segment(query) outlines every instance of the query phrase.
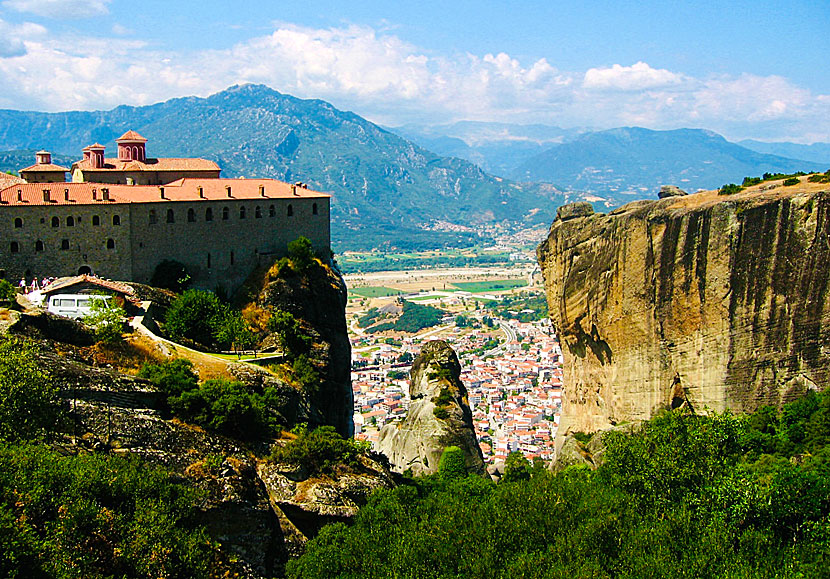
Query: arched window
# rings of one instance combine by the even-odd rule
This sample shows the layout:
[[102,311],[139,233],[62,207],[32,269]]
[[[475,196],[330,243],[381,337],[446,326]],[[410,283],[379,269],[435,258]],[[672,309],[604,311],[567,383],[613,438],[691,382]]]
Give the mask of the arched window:
[[61,250],[69,250],[70,248],[70,244],[68,239],[64,239],[62,240],[61,241]]
[[109,238],[106,243],[107,250],[108,249],[114,249],[115,247],[115,243],[113,239],[111,238]]
[[275,206],[273,204],[269,206],[269,217],[273,218],[276,214]]
[[100,226],[100,218],[98,215],[94,215],[92,218],[92,225],[95,226]]
[[229,218],[229,209],[228,207],[224,207],[222,211],[222,220],[228,220]]
[[312,208],[312,214],[314,215],[318,215],[318,207],[317,203],[313,203]]
[[59,218],[57,217],[52,217],[51,222],[51,226],[54,227],[59,227]]
[[240,206],[239,217],[241,219],[245,219],[246,217],[246,209],[243,205],[241,208]]
[[206,210],[205,215],[205,221],[212,221],[213,219],[213,213],[212,208],[208,207]]
[[154,209],[149,210],[149,224],[153,225],[157,223],[157,217],[156,213]]
[[189,208],[187,214],[187,221],[190,222],[194,222],[196,221],[196,217],[195,212],[192,208]]
[[287,207],[287,216],[293,216],[293,207],[290,203]]
[[261,218],[262,216],[261,208],[258,206],[256,206],[255,209],[255,218]]
[[22,228],[23,224],[23,222],[22,218],[18,218],[20,217],[14,219],[14,227],[17,228]]
[[68,227],[72,227],[75,225],[74,218],[75,217],[69,216],[66,219],[66,226]]
[[13,253],[18,253],[19,251],[19,243],[13,240],[10,244],[10,252]]
[[35,246],[35,250],[36,252],[40,252],[44,251],[44,244],[41,240],[37,240]]
[[172,209],[168,209],[167,211],[166,220],[167,223],[173,223],[175,222],[174,213]]
[[120,216],[118,215],[114,215],[112,219],[112,224],[115,226],[119,226],[121,223]]

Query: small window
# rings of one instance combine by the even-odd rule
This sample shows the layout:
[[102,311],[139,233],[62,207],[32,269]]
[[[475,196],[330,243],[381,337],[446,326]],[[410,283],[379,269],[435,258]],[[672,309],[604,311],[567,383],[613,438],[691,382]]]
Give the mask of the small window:
[[287,216],[293,216],[293,207],[290,203],[287,207]]
[[318,207],[317,203],[313,203],[312,208],[312,214],[314,215],[318,215]]
[[40,252],[44,251],[44,244],[41,240],[37,240],[35,246],[35,250],[36,252]]
[[187,214],[187,221],[190,222],[194,222],[196,221],[196,217],[195,212],[192,208],[189,208]]
[[115,243],[113,239],[111,238],[109,238],[106,243],[107,250],[108,249],[114,249],[115,247]]
[[92,225],[95,226],[100,226],[100,218],[98,215],[94,215],[92,218]]
[[120,216],[118,215],[114,215],[112,219],[112,224],[115,226],[119,226],[121,223]]
[[229,218],[229,209],[228,207],[224,207],[222,211],[222,220],[228,220]]
[[53,217],[51,220],[51,226],[54,227],[59,227],[59,221],[60,221],[58,217]]
[[77,302],[77,307],[80,308],[86,308],[90,307],[90,301],[92,300],[86,299],[78,299]]
[[205,215],[205,221],[212,221],[213,219],[213,213],[212,208],[208,207],[206,210]]
[[22,218],[18,218],[20,217],[14,219],[14,227],[17,228],[22,228],[23,226],[23,222]]
[[15,241],[12,241],[10,245],[10,252],[13,253],[18,253],[19,251],[19,243]]
[[245,219],[246,217],[246,209],[243,205],[241,208],[240,206],[239,217],[241,219]]
[[75,224],[74,217],[70,216],[66,218],[66,226],[69,227],[74,227]]
[[151,209],[149,212],[149,224],[152,225],[157,223],[157,216],[155,210]]
[[209,252],[207,255],[207,267],[208,269],[211,268],[211,255]]
[[258,206],[256,206],[255,209],[255,218],[261,218],[262,216],[261,208]]
[[174,213],[172,209],[168,209],[167,211],[166,220],[167,223],[173,223],[175,222]]
[[62,240],[61,241],[61,250],[69,250],[70,248],[70,244],[68,239],[64,239]]
[[234,253],[232,250],[230,253],[230,265],[234,265]]
[[273,218],[276,214],[275,206],[273,204],[269,206],[269,217]]

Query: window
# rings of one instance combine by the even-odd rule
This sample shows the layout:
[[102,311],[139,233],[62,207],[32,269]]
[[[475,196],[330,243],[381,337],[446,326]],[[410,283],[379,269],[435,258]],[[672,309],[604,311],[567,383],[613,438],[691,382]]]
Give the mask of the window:
[[107,250],[108,249],[114,249],[115,247],[115,243],[113,239],[111,238],[109,238],[106,243]]
[[190,222],[195,222],[196,220],[195,211],[191,208],[189,208],[187,214],[187,221]]
[[120,216],[118,215],[114,215],[112,219],[112,224],[115,226],[119,226],[121,223]]
[[269,206],[269,217],[273,218],[276,214],[275,206],[273,204]]
[[207,255],[207,267],[208,269],[211,268],[211,255],[209,252]]
[[157,216],[155,210],[151,209],[149,212],[149,224],[152,225],[157,223]]
[[229,218],[229,209],[228,207],[224,207],[222,211],[222,220],[228,220]]
[[205,221],[212,221],[213,219],[213,213],[212,208],[208,207],[206,210],[205,215]]
[[255,218],[261,218],[262,216],[261,208],[258,206],[256,206],[255,209]]
[[19,246],[18,242],[14,241],[12,241],[10,245],[10,252],[13,253],[18,253],[19,251]]
[[230,265],[234,265],[234,253],[232,250],[230,253]]
[[62,240],[61,241],[61,250],[69,250],[70,248],[70,244],[68,239],[64,239]]
[[69,215],[66,219],[66,226],[69,227],[74,227],[75,224],[74,217],[70,216]]
[[51,220],[51,226],[54,227],[59,227],[59,218],[57,217],[53,217]]
[[167,211],[166,220],[167,223],[173,223],[175,222],[174,213],[172,209],[168,209]]
[[100,218],[98,215],[94,215],[92,218],[92,225],[95,226],[100,226]]
[[239,218],[241,219],[245,219],[246,217],[246,209],[243,205],[241,208],[240,206]]
[[287,207],[287,216],[293,216],[293,207],[290,203]]
[[14,223],[14,227],[17,228],[22,228],[23,224],[23,222],[22,218],[15,218]]
[[318,215],[318,207],[317,203],[313,203],[312,208],[312,214],[314,215]]
[[40,252],[44,251],[44,244],[41,240],[37,240],[35,246],[35,250],[36,252]]

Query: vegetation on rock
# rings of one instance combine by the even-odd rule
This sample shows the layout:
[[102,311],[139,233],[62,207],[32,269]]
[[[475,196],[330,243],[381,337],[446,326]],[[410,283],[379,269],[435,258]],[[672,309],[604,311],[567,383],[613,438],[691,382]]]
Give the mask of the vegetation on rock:
[[276,463],[299,466],[305,469],[309,475],[322,474],[332,474],[340,465],[356,469],[360,464],[360,457],[369,453],[370,443],[358,441],[340,436],[332,426],[322,426],[310,431],[304,424],[294,428],[291,432],[297,437],[282,444],[277,444],[272,448],[271,460]]

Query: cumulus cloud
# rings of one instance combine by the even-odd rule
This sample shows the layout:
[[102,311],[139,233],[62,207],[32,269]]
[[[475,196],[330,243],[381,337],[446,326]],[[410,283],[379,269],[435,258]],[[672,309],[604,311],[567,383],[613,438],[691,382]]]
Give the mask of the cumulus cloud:
[[237,83],[261,83],[302,98],[320,98],[381,123],[393,125],[409,122],[446,122],[461,119],[543,123],[604,128],[623,125],[639,125],[657,129],[687,126],[710,128],[737,138],[779,132],[830,135],[830,96],[816,95],[780,77],[752,76],[697,78],[678,72],[654,68],[645,62],[572,72],[562,71],[544,58],[526,62],[506,53],[438,55],[403,41],[392,32],[358,25],[319,29],[280,24],[269,34],[241,42],[228,49],[179,54],[156,52],[141,42],[116,36],[92,38],[62,37],[31,29],[29,34],[2,34],[12,28],[0,22],[0,76],[11,89],[0,95],[0,107],[54,110],[107,108],[125,103],[139,105],[187,95],[205,96]]
[[108,6],[112,0],[3,0],[2,6],[18,12],[30,13],[49,18],[84,18],[108,13]]
[[587,71],[584,76],[583,86],[588,89],[615,89],[625,91],[635,91],[678,84],[684,81],[682,76],[665,69],[654,69],[646,63],[640,61],[631,66],[623,66],[615,64],[609,68],[592,68]]

